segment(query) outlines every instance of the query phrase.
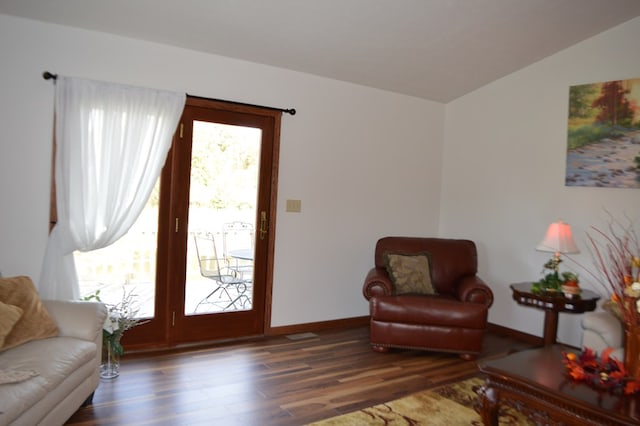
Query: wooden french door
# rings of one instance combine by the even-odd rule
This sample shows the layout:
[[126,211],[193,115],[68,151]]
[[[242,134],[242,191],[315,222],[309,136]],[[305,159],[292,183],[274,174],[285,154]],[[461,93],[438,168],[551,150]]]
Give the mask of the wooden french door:
[[[280,120],[280,111],[189,97],[160,179],[157,260],[156,267],[155,313],[148,323],[132,329],[125,337],[127,346],[132,348],[159,347],[261,335],[269,324],[271,292],[272,260],[275,223],[275,203]],[[232,247],[227,229],[238,223],[250,231],[244,247]],[[217,268],[213,267],[213,255],[203,256],[213,248],[217,255]]]

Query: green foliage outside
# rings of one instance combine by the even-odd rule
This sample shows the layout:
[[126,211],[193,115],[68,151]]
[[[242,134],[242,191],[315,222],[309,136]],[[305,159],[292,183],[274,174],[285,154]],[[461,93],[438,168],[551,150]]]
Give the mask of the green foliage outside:
[[[194,125],[191,168],[190,195],[190,207],[209,208],[217,210],[234,209],[239,210],[254,209],[256,202],[255,197],[258,180],[257,174],[260,154],[260,129],[195,121]],[[160,190],[158,183],[152,192],[150,199],[150,206],[155,207],[159,206]]]
[[254,209],[256,202],[255,198],[258,179],[257,175],[260,151],[260,131],[257,129],[208,123],[197,122],[194,130],[190,190],[190,207],[209,208],[220,210],[231,209],[241,210]]

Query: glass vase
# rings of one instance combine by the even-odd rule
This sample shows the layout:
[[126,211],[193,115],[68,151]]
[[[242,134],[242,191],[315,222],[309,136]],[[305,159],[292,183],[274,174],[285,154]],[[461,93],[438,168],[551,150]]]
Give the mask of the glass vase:
[[625,324],[624,331],[624,365],[625,369],[630,376],[634,378],[640,378],[640,327],[636,324]]
[[102,362],[100,372],[100,377],[106,379],[113,379],[119,376],[120,359],[120,355],[116,349],[116,342],[108,339],[103,340]]

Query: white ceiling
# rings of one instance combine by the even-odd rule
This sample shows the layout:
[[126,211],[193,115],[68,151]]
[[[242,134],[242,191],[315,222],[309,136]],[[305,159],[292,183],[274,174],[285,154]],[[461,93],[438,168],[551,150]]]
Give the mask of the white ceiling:
[[181,0],[0,0],[0,13],[131,37],[304,72],[442,102],[447,102],[600,32],[640,15],[640,0]]

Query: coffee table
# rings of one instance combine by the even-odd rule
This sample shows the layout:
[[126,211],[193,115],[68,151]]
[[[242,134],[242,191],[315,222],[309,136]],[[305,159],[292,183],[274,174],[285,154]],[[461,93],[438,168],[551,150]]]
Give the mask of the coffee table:
[[584,383],[574,381],[567,376],[562,361],[562,352],[572,349],[559,345],[552,345],[536,349],[521,351],[505,357],[479,363],[479,370],[486,375],[485,385],[478,392],[480,399],[480,414],[485,425],[498,425],[498,412],[500,406],[509,406],[524,414],[536,424],[555,425],[640,425],[640,395],[618,395],[605,390],[598,390]]

